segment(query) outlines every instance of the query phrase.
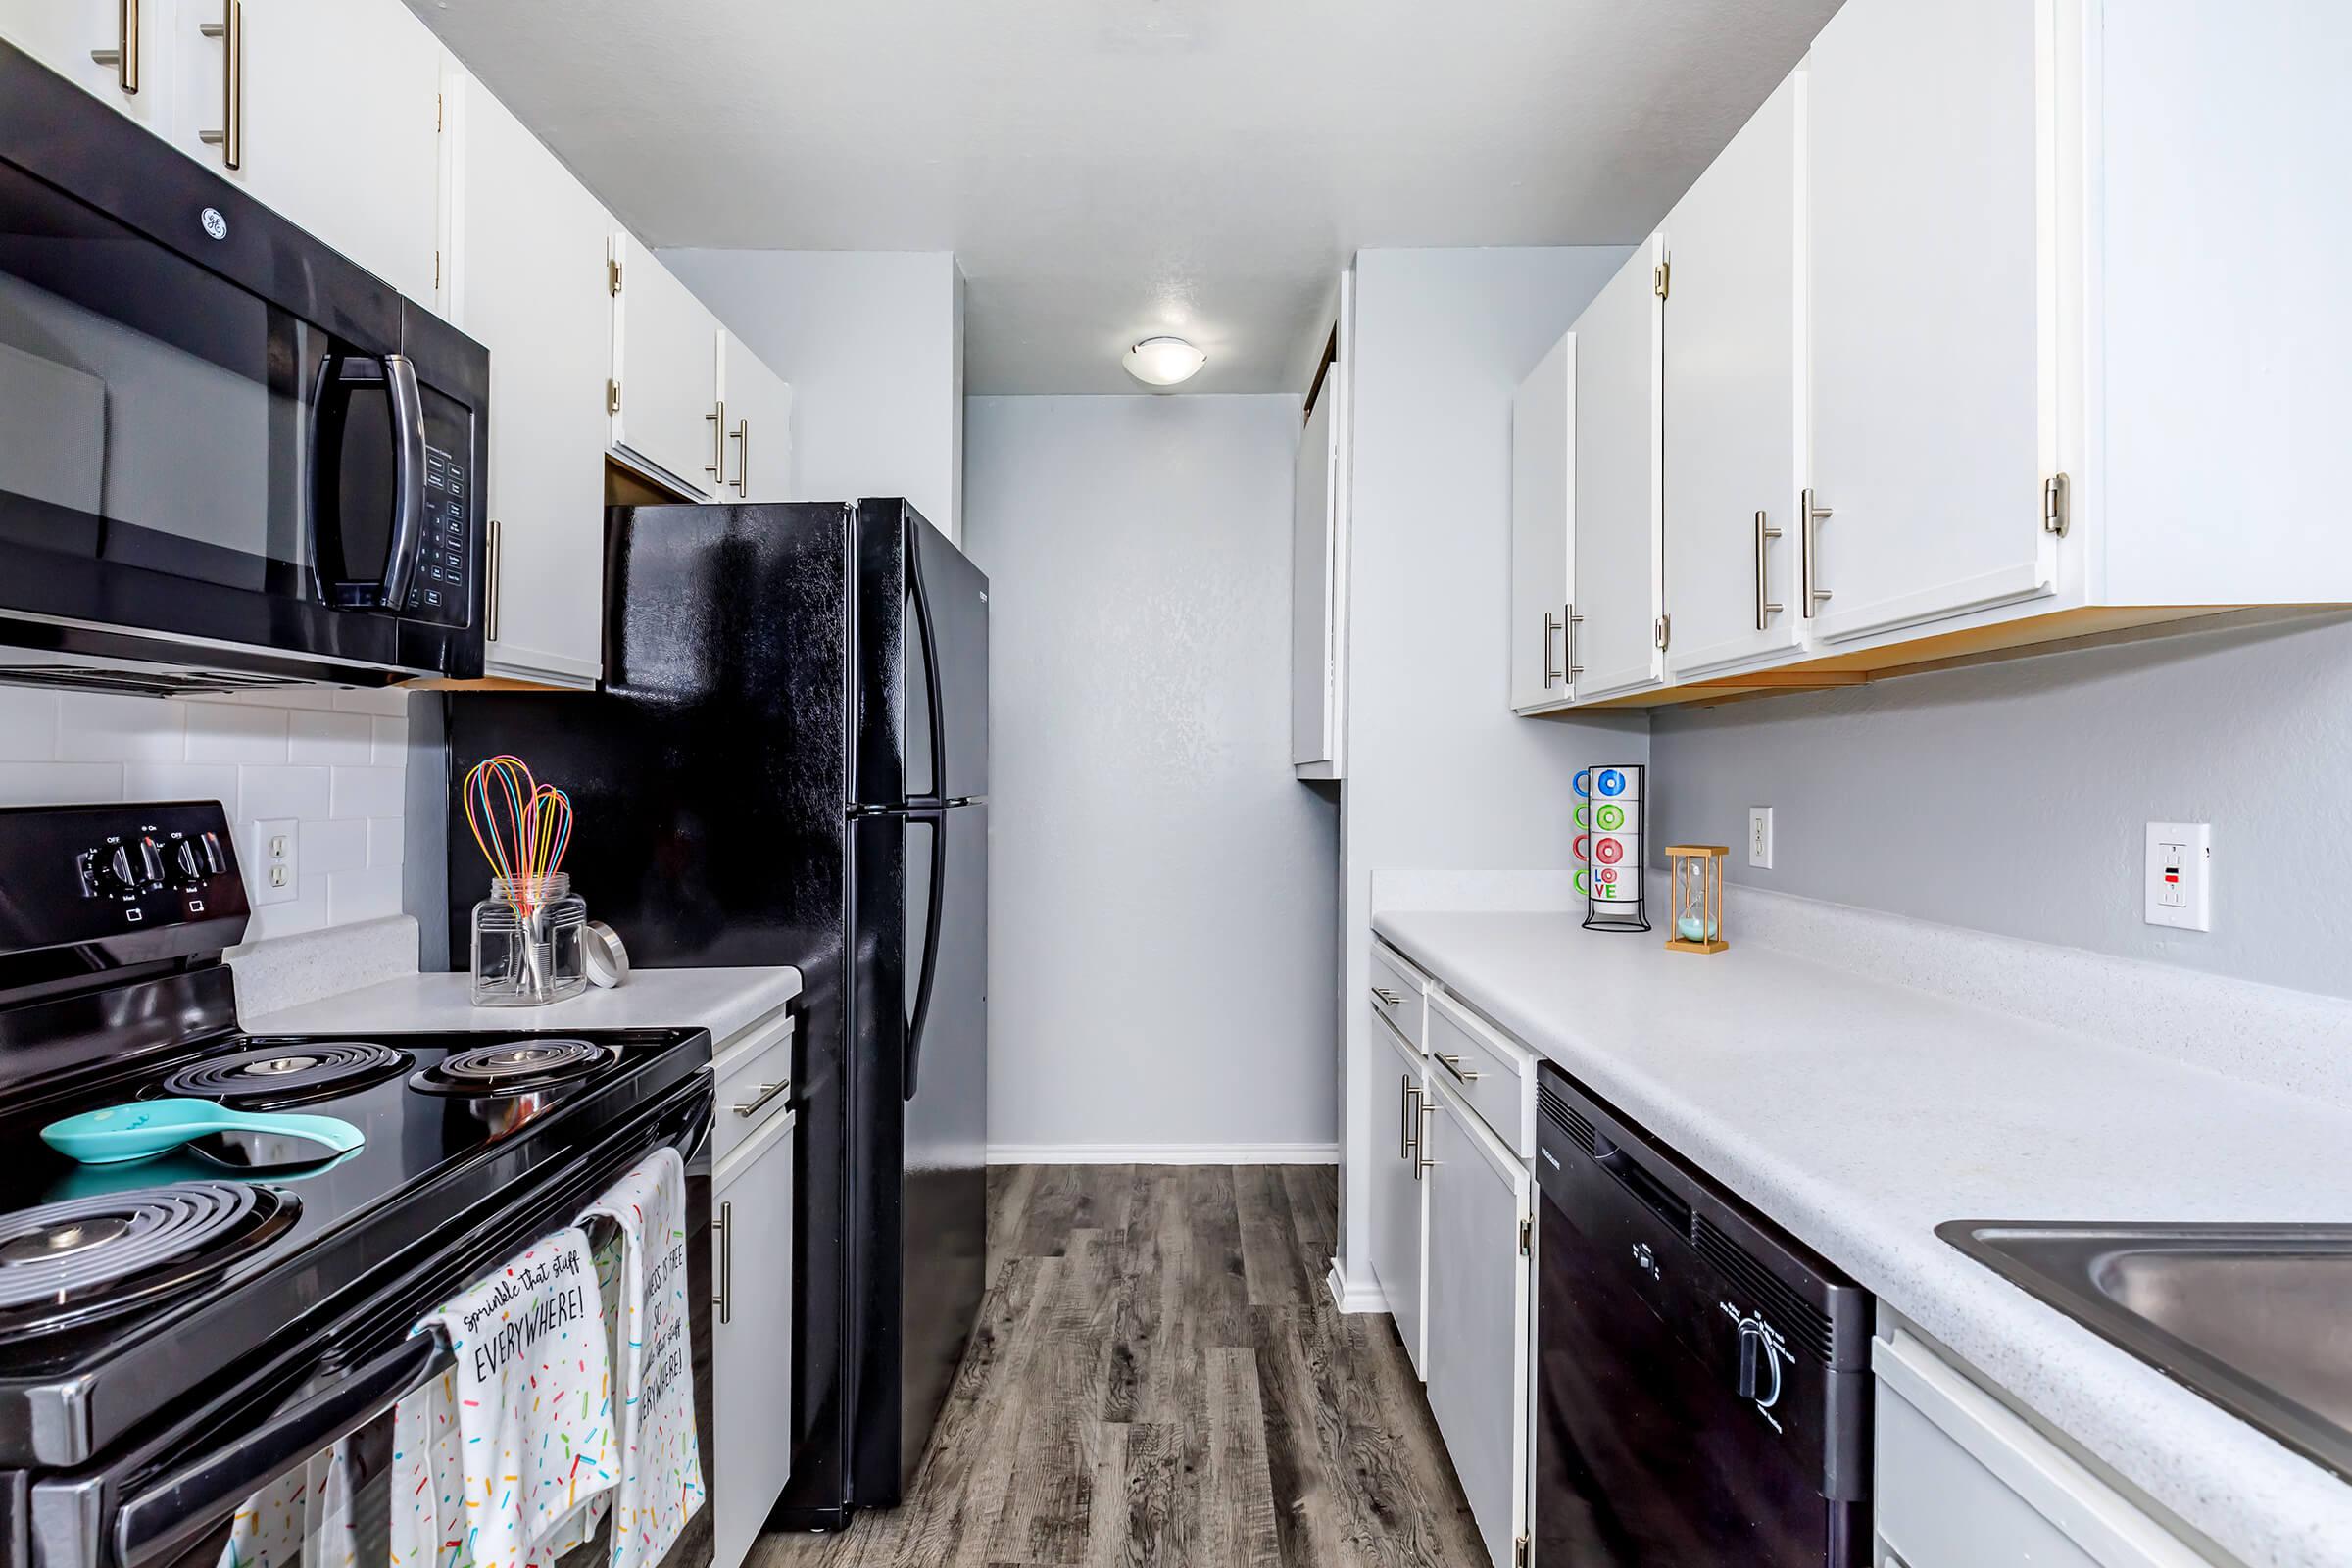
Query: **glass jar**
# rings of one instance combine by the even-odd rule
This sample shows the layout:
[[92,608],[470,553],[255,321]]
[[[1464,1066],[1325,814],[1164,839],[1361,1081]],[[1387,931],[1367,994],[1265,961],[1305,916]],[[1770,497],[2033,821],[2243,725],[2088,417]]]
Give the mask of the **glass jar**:
[[579,994],[588,986],[583,939],[586,920],[585,902],[571,892],[568,873],[536,878],[493,878],[489,897],[473,906],[471,1002],[476,1005],[537,1005]]

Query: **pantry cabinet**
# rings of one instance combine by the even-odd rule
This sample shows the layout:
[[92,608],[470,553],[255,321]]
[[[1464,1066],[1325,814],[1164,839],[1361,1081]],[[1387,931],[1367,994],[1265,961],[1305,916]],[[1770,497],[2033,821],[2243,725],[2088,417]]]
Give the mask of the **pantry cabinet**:
[[1797,511],[1804,480],[1801,355],[1804,234],[1798,195],[1805,71],[1785,80],[1667,217],[1661,233],[1667,289],[1662,310],[1664,427],[1662,502],[1669,668],[1679,678],[1769,661],[1794,647],[1802,615]]
[[398,0],[142,0],[144,8],[172,13],[172,138],[183,150],[421,303],[434,304],[439,287],[438,216],[441,47],[434,35]]
[[602,249],[612,223],[609,215],[495,97],[453,63],[443,92],[458,151],[450,244],[452,320],[490,350],[491,417],[485,497],[488,533],[484,588],[487,673],[544,684],[592,686],[601,674],[603,581],[603,454],[609,436],[606,404],[611,300]]
[[1574,322],[1574,535],[1571,578],[1577,622],[1567,639],[1579,701],[1613,697],[1656,685],[1660,677],[1659,571],[1660,349],[1657,270],[1663,254],[1655,238],[1640,246]]
[[718,352],[718,383],[716,394],[722,432],[722,468],[717,499],[739,503],[791,500],[792,389],[732,333],[722,329]]
[[790,1473],[792,1419],[794,1143],[797,1114],[778,1115],[719,1161],[712,1174],[714,1304],[712,1359],[716,1430],[713,1503],[713,1568],[741,1568]]
[[721,327],[715,317],[641,244],[625,233],[613,232],[605,251],[611,264],[611,368],[608,387],[609,442],[615,453],[694,499],[713,498],[718,492],[727,442],[716,391],[721,383],[719,350]]
[[[170,63],[175,30],[172,24],[175,0],[0,0],[0,36],[134,120],[159,130],[168,129],[172,75]],[[94,54],[110,55],[108,60],[93,59]]]
[[1426,1123],[1434,1113],[1423,1054],[1386,1024],[1375,1027],[1391,1049],[1384,1077],[1376,1079],[1376,1102],[1390,1105],[1395,1138],[1376,1141],[1373,1147],[1371,1266],[1412,1366],[1426,1374],[1424,1326],[1426,1282],[1423,1264],[1428,1233],[1427,1190],[1421,1158]]
[[1574,514],[1576,339],[1573,332],[1564,335],[1523,380],[1514,398],[1509,648],[1510,706],[1523,714],[1563,707],[1573,699],[1575,670],[1570,660],[1575,628],[1571,560]]
[[1425,1371],[1429,1403],[1493,1564],[1513,1563],[1515,1543],[1526,1533],[1529,1490],[1529,1379],[1532,1175],[1445,1080],[1432,1079],[1424,1126],[1427,1199],[1427,1303]]

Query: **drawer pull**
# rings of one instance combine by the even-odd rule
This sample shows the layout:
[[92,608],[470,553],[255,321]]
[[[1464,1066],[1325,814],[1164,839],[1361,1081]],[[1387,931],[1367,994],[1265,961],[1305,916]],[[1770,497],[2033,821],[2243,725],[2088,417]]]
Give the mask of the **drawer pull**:
[[1460,1064],[1461,1058],[1458,1054],[1450,1055],[1440,1054],[1437,1058],[1459,1080],[1466,1083],[1478,1081],[1481,1076],[1480,1070],[1464,1070]]
[[747,1102],[734,1104],[731,1108],[734,1114],[743,1117],[753,1116],[779,1096],[790,1090],[790,1080],[775,1083],[758,1085],[753,1099]]
[[1403,999],[1399,994],[1379,986],[1372,986],[1372,994],[1385,1005],[1394,1007],[1401,1004]]

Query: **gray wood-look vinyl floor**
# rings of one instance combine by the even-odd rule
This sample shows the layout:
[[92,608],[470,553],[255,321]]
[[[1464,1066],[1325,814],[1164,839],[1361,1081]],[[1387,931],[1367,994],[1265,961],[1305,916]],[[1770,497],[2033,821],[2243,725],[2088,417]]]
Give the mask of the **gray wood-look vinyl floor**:
[[1015,1166],[992,1171],[991,1280],[974,1339],[906,1505],[861,1516],[838,1536],[766,1535],[747,1568],[1486,1568],[1486,1554],[1403,1348],[1386,1315],[1340,1315],[1323,1280],[1334,1247],[1337,1188],[1331,1167]]

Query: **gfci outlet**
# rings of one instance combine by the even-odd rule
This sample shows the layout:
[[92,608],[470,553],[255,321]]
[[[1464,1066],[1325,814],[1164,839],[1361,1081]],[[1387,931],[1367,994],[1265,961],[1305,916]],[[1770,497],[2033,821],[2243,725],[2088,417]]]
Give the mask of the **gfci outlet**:
[[1773,808],[1769,806],[1751,806],[1748,809],[1749,838],[1748,843],[1748,864],[1752,867],[1770,869],[1773,864]]
[[2211,930],[2211,826],[2205,823],[2151,823],[2146,824],[2143,919],[2153,925],[2199,931]]
[[246,857],[246,869],[251,903],[257,906],[294,901],[299,891],[297,857],[298,823],[293,819],[260,820],[249,824],[249,844]]

